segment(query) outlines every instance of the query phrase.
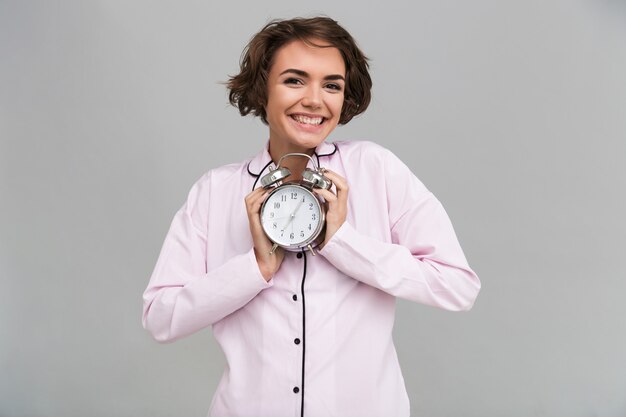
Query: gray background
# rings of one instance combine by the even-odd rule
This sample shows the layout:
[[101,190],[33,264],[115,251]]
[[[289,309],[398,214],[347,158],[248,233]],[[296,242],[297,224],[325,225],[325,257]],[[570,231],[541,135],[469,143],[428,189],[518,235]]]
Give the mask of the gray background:
[[442,201],[449,212],[467,256],[483,283],[483,291],[471,313],[452,313],[399,301],[395,336],[415,416],[626,416],[626,278],[623,267],[626,245],[626,145],[626,4],[622,1],[465,1],[361,2],[316,1],[314,9],[279,0],[243,4],[205,1],[0,1],[0,416],[205,416],[224,361],[208,330],[167,346],[154,343],[140,325],[141,298],[173,214],[181,206],[192,183],[207,169],[255,155],[268,137],[265,126],[228,106],[222,81],[237,71],[240,52],[249,39],[268,19],[327,13],[348,28],[371,59],[375,99],[366,114],[334,132],[332,139],[372,139],[397,153]]

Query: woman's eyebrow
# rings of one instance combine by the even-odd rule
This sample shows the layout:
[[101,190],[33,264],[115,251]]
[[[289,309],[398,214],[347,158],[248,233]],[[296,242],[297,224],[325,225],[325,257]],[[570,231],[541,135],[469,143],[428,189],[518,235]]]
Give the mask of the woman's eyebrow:
[[[291,73],[304,77],[308,78],[309,74],[305,71],[297,69],[295,69],[289,68],[291,69],[287,69],[279,74],[280,75],[286,74],[287,73]],[[331,74],[333,75],[328,75],[324,77],[324,80],[341,80],[345,81],[345,77],[339,74]]]
[[345,79],[342,75],[336,74],[332,74],[334,75],[329,75],[325,77],[324,76],[324,80],[340,80],[345,81]]

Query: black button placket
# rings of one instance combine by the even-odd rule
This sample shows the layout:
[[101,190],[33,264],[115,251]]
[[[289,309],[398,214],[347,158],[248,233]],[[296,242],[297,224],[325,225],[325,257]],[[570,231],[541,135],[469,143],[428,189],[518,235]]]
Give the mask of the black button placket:
[[300,288],[300,294],[293,294],[292,299],[294,303],[300,302],[302,305],[302,333],[299,337],[295,337],[293,340],[294,346],[300,347],[302,356],[301,371],[301,376],[300,387],[293,387],[293,392],[296,394],[300,394],[301,398],[300,416],[304,417],[304,399],[305,377],[305,369],[306,321],[305,295],[304,288],[307,270],[307,260],[306,253],[303,251],[297,253],[296,257],[303,260],[303,273]]

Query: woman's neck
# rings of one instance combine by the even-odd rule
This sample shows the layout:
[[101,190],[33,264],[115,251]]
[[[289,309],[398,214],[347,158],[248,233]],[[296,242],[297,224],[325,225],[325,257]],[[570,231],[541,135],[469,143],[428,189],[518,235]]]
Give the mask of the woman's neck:
[[[294,157],[285,158],[281,163],[281,167],[285,167],[289,169],[292,175],[286,179],[289,181],[296,180],[301,180],[303,171],[306,167],[309,160],[304,157]],[[277,165],[281,157],[289,153],[303,153],[311,156],[315,153],[315,148],[307,149],[299,149],[295,147],[283,146],[273,143],[270,139],[269,152],[275,166]]]

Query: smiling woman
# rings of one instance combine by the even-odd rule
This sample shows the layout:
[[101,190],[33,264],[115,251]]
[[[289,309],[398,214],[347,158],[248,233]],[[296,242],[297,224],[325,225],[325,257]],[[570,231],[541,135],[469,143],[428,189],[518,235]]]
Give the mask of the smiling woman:
[[[396,297],[450,310],[470,310],[480,288],[480,281],[468,265],[443,206],[393,153],[371,142],[341,141],[327,144],[326,139],[339,124],[345,124],[368,107],[372,85],[366,58],[347,31],[329,17],[273,21],[254,36],[243,55],[240,73],[229,80],[230,100],[243,115],[258,115],[269,127],[269,138],[264,149],[252,159],[210,170],[192,187],[187,202],[175,216],[144,296],[143,324],[159,342],[173,341],[211,325],[228,363],[209,410],[212,416],[410,416],[409,402],[392,337]],[[318,230],[314,246],[288,251],[296,240]],[[270,206],[267,216],[273,224],[266,235],[259,215],[267,199]],[[277,248],[278,235],[284,244]],[[286,187],[275,188],[277,181]]]
[[231,104],[236,105],[244,116],[250,113],[260,117],[266,124],[267,81],[277,51],[288,43],[298,40],[311,47],[336,49],[340,53],[344,63],[343,74],[345,85],[345,100],[339,123],[346,124],[355,116],[365,111],[370,103],[372,82],[368,70],[367,59],[350,34],[333,20],[325,17],[316,17],[308,19],[297,18],[286,21],[275,21],[268,24],[258,33],[253,38],[244,51],[239,74],[231,78],[228,84],[230,91],[229,97]]
[[320,43],[313,45],[296,39],[283,47],[276,53],[269,75],[267,85],[268,96],[265,111],[270,133],[270,152],[275,159],[289,152],[306,153],[320,145],[339,122],[344,99],[345,65],[342,57],[337,49]]

